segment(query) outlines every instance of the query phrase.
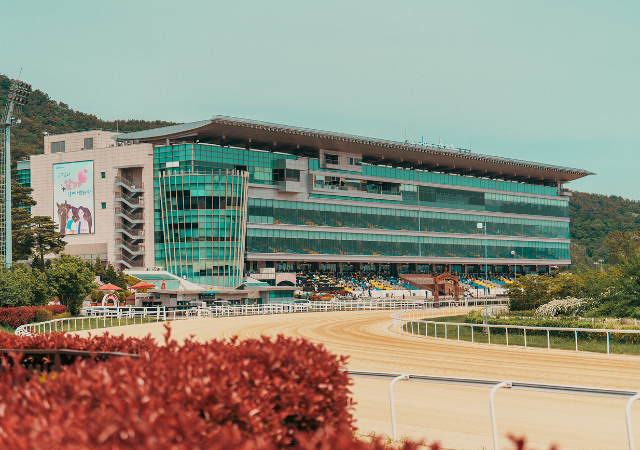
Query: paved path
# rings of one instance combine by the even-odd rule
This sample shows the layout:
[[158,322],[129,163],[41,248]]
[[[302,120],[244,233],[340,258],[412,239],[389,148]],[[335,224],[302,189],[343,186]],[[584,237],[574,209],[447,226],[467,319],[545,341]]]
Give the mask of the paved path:
[[[222,339],[237,336],[242,339],[281,334],[294,337],[303,337],[324,345],[332,352],[349,356],[348,367],[354,369],[526,381],[631,389],[640,389],[640,357],[515,347],[494,346],[403,335],[393,331],[389,310],[356,312],[304,313],[289,315],[256,316],[193,320],[172,322],[173,338],[181,339],[193,334],[197,340]],[[624,408],[626,401],[616,399],[502,390],[495,395],[499,434],[504,437],[511,432],[518,435],[526,435],[537,448],[545,448],[551,443],[559,443],[562,449],[610,449],[627,448]],[[480,449],[492,447],[488,399],[489,389],[399,381],[396,385],[396,409],[398,434],[439,441],[448,448]],[[357,404],[355,414],[361,431],[386,435],[390,433],[388,394],[388,380],[354,379],[353,393]],[[143,336],[149,333],[160,339],[164,329],[162,323],[111,328],[107,331],[130,336]],[[634,408],[636,418],[634,422],[640,442],[640,401]],[[500,448],[511,448],[504,439]]]

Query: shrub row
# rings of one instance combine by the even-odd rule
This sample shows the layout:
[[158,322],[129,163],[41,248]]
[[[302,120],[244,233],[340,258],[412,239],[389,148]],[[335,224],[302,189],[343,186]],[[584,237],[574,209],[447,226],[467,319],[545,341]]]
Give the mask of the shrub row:
[[[102,362],[79,360],[58,373],[34,377],[18,364],[0,374],[0,433],[5,448],[108,449],[118,448],[173,449],[277,449],[290,448],[322,450],[338,448],[352,450],[383,449],[382,443],[367,444],[354,440],[350,381],[343,369],[345,360],[308,341],[286,338],[200,343],[188,339],[181,346],[167,337],[165,345],[159,346],[150,338],[136,339],[104,335],[88,339],[61,333],[24,338],[0,333],[0,348],[57,348],[138,353],[140,358],[112,358]],[[417,448],[410,443],[402,447],[408,450]]]
[[42,309],[50,311],[52,315],[55,315],[63,313],[67,310],[66,306],[60,305],[46,305],[48,306],[22,307],[10,307],[0,308],[0,324],[15,328],[25,324],[36,322],[36,314],[38,310]]

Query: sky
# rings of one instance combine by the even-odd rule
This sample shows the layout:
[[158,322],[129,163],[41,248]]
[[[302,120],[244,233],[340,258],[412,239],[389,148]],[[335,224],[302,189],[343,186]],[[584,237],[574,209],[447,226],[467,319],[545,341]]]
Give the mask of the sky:
[[74,109],[105,119],[138,119],[188,122],[224,115],[400,141],[407,139],[470,148],[472,152],[582,169],[597,173],[567,184],[570,189],[640,200],[640,26],[640,1],[447,1],[314,1],[296,0],[242,1],[70,1],[0,0],[2,33],[9,45],[0,45],[0,73],[16,79],[22,67],[22,79]]

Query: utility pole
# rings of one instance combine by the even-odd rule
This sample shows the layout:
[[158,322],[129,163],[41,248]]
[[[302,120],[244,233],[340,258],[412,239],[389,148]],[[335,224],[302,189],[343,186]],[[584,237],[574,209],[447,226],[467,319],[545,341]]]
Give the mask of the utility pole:
[[4,210],[0,212],[0,260],[0,264],[4,263],[5,267],[9,268],[12,264],[11,201],[11,165],[10,142],[10,131],[11,127],[20,124],[21,120],[13,117],[15,106],[19,107],[27,103],[27,98],[31,90],[31,85],[18,80],[11,79],[11,83],[4,112],[0,119],[0,133],[5,135],[0,137],[0,180],[4,182],[0,184],[0,199],[4,204]]

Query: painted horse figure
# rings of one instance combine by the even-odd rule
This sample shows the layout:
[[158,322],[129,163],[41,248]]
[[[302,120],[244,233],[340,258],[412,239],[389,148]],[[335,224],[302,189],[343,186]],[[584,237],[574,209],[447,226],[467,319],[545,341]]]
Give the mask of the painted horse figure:
[[64,234],[67,223],[68,218],[68,214],[72,206],[68,204],[66,200],[61,204],[56,202],[58,208],[57,212],[60,228],[59,232]]

